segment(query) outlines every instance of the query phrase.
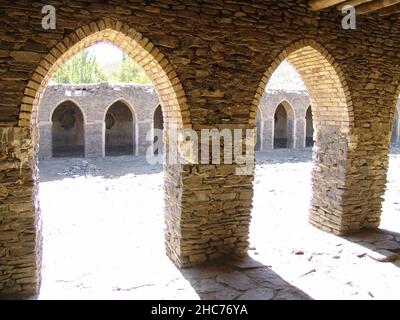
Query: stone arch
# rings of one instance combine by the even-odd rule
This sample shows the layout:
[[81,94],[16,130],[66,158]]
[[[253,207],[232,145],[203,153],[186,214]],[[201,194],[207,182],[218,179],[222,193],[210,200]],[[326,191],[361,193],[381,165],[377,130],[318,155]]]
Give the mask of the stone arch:
[[273,126],[274,127],[273,131],[274,139],[273,137],[274,148],[293,148],[294,144],[295,120],[295,115],[294,110],[290,103],[286,100],[282,100],[276,107],[273,113],[274,117]]
[[308,147],[312,147],[314,143],[313,137],[314,133],[314,129],[313,120],[312,110],[311,106],[309,106],[306,111],[305,120],[305,146]]
[[[49,80],[64,63],[78,52],[98,42],[109,42],[119,47],[144,70],[154,85],[160,99],[166,126],[174,126],[180,128],[191,128],[190,115],[186,100],[185,92],[173,66],[162,52],[147,38],[128,25],[109,18],[104,18],[79,27],[68,35],[50,50],[40,62],[31,76],[24,91],[20,109],[18,126],[30,133],[33,141],[29,146],[30,164],[30,169],[34,178],[32,186],[32,220],[30,224],[35,235],[28,245],[32,248],[31,253],[26,259],[32,259],[32,265],[36,265],[30,272],[29,284],[27,292],[38,292],[40,286],[41,254],[42,250],[41,243],[41,220],[37,197],[37,147],[37,113],[39,104]],[[180,213],[179,209],[183,191],[182,185],[176,186],[166,184],[165,189],[166,195],[164,208],[166,225],[165,234],[166,253],[179,266],[183,264],[181,257]],[[182,175],[182,164],[166,164],[164,168],[164,180],[171,181]]]
[[120,155],[129,155],[136,154],[137,148],[137,118],[136,113],[133,107],[123,99],[117,99],[106,108],[103,118],[104,124],[104,152],[105,156]]
[[66,100],[59,104],[52,110],[50,119],[51,123],[51,145],[52,157],[84,157],[85,153],[85,130],[84,126],[85,120],[84,114],[81,108],[75,103],[69,100]]
[[323,230],[337,234],[343,234],[353,230],[359,229],[362,222],[351,218],[351,212],[346,212],[345,204],[346,198],[342,186],[347,185],[348,169],[349,149],[354,147],[356,141],[352,142],[354,129],[354,113],[348,86],[343,72],[340,66],[324,47],[313,40],[308,39],[295,42],[278,54],[273,62],[267,69],[261,80],[252,102],[249,124],[254,126],[256,109],[259,104],[268,82],[272,74],[285,59],[294,66],[302,78],[309,93],[315,130],[314,138],[317,148],[314,148],[314,166],[312,174],[312,196],[309,220],[311,224]]
[[77,107],[78,107],[80,112],[81,112],[83,117],[84,123],[85,125],[87,122],[87,116],[84,110],[76,100],[72,98],[66,98],[68,99],[64,99],[53,107],[48,114],[48,120],[51,124],[54,111],[62,104],[68,102],[72,103],[73,104]]
[[[314,40],[307,39],[295,42],[281,52],[267,69],[261,80],[252,102],[251,115],[249,119],[250,123],[254,123],[256,109],[260,103],[262,95],[271,76],[276,69],[285,59],[294,66],[303,80],[308,91],[317,127],[324,126],[331,126],[340,127],[341,132],[351,132],[354,127],[354,116],[351,99],[346,79],[340,66],[324,47]],[[332,87],[331,91],[326,90],[327,87]],[[336,99],[332,99],[332,95],[335,95]],[[328,106],[331,110],[325,110]]]
[[37,108],[48,82],[55,73],[66,61],[79,52],[98,42],[108,42],[117,46],[136,62],[146,73],[154,85],[160,99],[166,123],[173,123],[181,127],[190,127],[190,115],[183,87],[172,65],[161,51],[152,44],[150,40],[128,25],[112,19],[106,18],[80,27],[60,41],[41,61],[31,77],[24,92],[19,119],[19,126],[26,126],[35,125]]

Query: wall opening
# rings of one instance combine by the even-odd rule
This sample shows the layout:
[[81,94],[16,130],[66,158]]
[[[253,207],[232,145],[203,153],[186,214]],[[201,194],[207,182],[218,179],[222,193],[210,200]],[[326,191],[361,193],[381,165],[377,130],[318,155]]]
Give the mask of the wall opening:
[[312,112],[311,106],[309,106],[306,113],[306,117],[305,144],[306,147],[312,147],[314,143],[313,137],[314,131],[313,123]]
[[[28,296],[38,294],[54,298],[62,296],[57,290],[64,290],[64,284],[71,284],[68,289],[79,289],[72,283],[76,281],[94,284],[96,288],[84,285],[79,287],[91,296],[105,289],[107,297],[112,292],[124,293],[123,284],[141,269],[143,277],[158,273],[160,258],[173,271],[181,262],[180,243],[176,239],[181,237],[176,225],[180,225],[180,212],[176,210],[182,195],[182,187],[164,186],[163,180],[171,181],[182,174],[181,164],[143,168],[140,161],[135,169],[134,157],[127,158],[127,163],[116,162],[111,158],[100,159],[105,162],[104,173],[95,161],[90,163],[87,159],[60,159],[52,163],[68,164],[59,172],[40,170],[40,210],[38,206],[38,191],[39,183],[36,157],[32,157],[32,162],[29,167],[32,171],[31,198],[29,220],[30,229],[25,232],[29,249],[23,257],[32,267],[24,279],[24,285],[15,284],[15,291]],[[65,32],[66,37],[44,56],[29,81],[23,99],[27,111],[20,112],[20,125],[37,129],[38,109],[46,87],[60,67],[79,52],[99,42],[107,42],[120,48],[141,67],[154,85],[162,105],[166,128],[171,122],[179,128],[190,125],[190,116],[183,88],[173,66],[159,49],[148,39],[131,27],[116,20],[106,18],[80,27],[74,32]],[[108,118],[94,119],[90,113],[80,121],[76,112],[73,124],[88,122],[85,136],[81,137],[87,139],[91,132],[102,131],[100,138],[104,141],[105,121],[110,129],[118,122],[118,114]],[[145,243],[142,253],[133,255],[132,247],[133,240]],[[61,177],[70,192],[69,196],[51,183],[56,180],[56,186]],[[148,222],[148,229],[137,223],[136,215],[147,213],[142,218]],[[17,277],[24,271],[21,266],[10,271],[10,277]],[[142,196],[144,184],[150,186],[154,195]],[[119,198],[113,203],[109,198],[113,189],[118,189]],[[138,261],[137,256],[144,258],[147,253],[152,259],[157,247],[156,262],[145,259]],[[67,128],[71,126],[71,118],[58,121]],[[151,211],[156,215],[158,229],[148,215]],[[46,190],[59,198],[44,196]],[[164,201],[163,189],[171,198]],[[139,175],[143,176],[143,185],[136,180]],[[138,232],[132,232],[132,223],[138,227]],[[125,244],[129,246],[123,250],[114,249]],[[36,155],[33,143],[29,154]],[[50,240],[51,236],[58,237],[60,242]],[[54,231],[51,225],[52,221],[57,225]],[[116,185],[116,179],[121,179],[121,184]],[[59,119],[57,110],[53,119]],[[75,236],[77,232],[81,235],[80,240]],[[109,264],[118,261],[111,269]],[[100,219],[95,224],[91,218]],[[42,161],[40,165],[47,165],[47,161]],[[76,223],[75,219],[81,219],[82,223]],[[99,236],[91,238],[87,234]],[[115,232],[108,237],[110,230]],[[72,179],[63,179],[66,175]],[[148,204],[154,208],[145,208]],[[101,144],[102,151],[106,145]],[[41,224],[42,217],[46,222]],[[70,226],[64,225],[67,220]],[[118,283],[113,280],[119,277]],[[61,283],[57,279],[66,280]],[[184,118],[180,112],[185,112]],[[88,146],[86,142],[85,153]]]
[[294,130],[294,121],[293,110],[289,104],[285,102],[281,102],[278,106],[275,111],[274,116],[274,138],[273,143],[274,149],[293,148]]
[[[157,144],[161,149],[160,151],[159,148],[154,147],[154,153],[155,155],[162,154],[163,152],[163,146],[164,144],[162,143],[163,135],[161,132],[161,136],[156,137],[155,131],[161,130],[162,132],[164,129],[164,122],[162,110],[161,105],[159,105],[156,109],[153,116],[153,124],[154,134],[154,138],[153,140],[155,144],[154,146]],[[156,140],[158,139],[162,140],[160,141]]]
[[[258,252],[257,259],[271,262],[282,276],[290,276],[288,265],[294,265],[321,233],[315,228],[310,227],[310,224],[330,233],[339,233],[352,222],[343,223],[345,215],[339,219],[343,190],[339,187],[345,184],[346,167],[342,165],[342,160],[347,158],[347,145],[352,124],[349,120],[350,113],[347,107],[346,87],[338,76],[344,74],[335,70],[333,60],[324,49],[314,42],[301,41],[292,45],[280,55],[269,65],[258,89],[253,103],[251,123],[256,123],[256,113],[262,97],[261,92],[268,96],[268,86],[273,77],[273,72],[278,72],[283,65],[288,66],[302,81],[309,98],[311,106],[304,104],[304,110],[294,111],[286,101],[282,102],[276,107],[274,115],[275,119],[271,119],[274,124],[274,148],[290,147],[289,139],[292,135],[290,126],[301,134],[302,142],[308,137],[314,136],[317,148],[310,149],[302,148],[287,150],[276,150],[256,154],[256,161],[253,205],[250,229],[250,245]],[[291,116],[289,112],[300,113],[301,117]],[[326,238],[320,241],[321,243],[330,241]],[[313,126],[317,131],[311,135]],[[284,86],[275,90],[285,90]],[[290,125],[290,117],[295,120]],[[326,201],[328,195],[330,201]]]
[[83,115],[79,108],[71,101],[66,101],[56,107],[52,115],[52,153],[53,157],[84,157],[84,120]]
[[135,153],[135,126],[134,115],[128,106],[123,101],[117,101],[110,106],[106,113],[105,120],[105,155],[108,156],[131,155]]

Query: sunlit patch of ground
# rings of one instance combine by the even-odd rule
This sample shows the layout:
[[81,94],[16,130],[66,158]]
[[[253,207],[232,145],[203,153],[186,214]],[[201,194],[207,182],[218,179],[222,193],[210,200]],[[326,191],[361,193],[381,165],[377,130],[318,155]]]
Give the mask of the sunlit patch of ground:
[[[40,162],[40,196],[43,224],[43,277],[40,299],[306,299],[370,299],[377,298],[400,299],[400,259],[395,259],[400,240],[400,201],[397,196],[400,188],[400,156],[395,148],[390,160],[389,183],[383,208],[384,214],[381,227],[392,232],[362,235],[344,239],[322,232],[306,224],[311,194],[310,176],[312,166],[310,149],[300,150],[281,150],[259,153],[256,171],[254,205],[250,239],[252,248],[249,259],[242,263],[222,263],[204,268],[178,270],[165,255],[163,229],[163,175],[160,167],[148,166],[143,158],[123,157],[100,159],[62,159]],[[392,262],[377,262],[387,257]]]

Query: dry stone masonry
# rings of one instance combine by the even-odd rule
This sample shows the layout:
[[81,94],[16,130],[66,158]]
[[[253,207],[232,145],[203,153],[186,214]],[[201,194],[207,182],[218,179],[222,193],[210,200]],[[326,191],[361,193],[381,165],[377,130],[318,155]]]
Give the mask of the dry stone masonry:
[[[400,82],[400,23],[396,16],[381,17],[376,13],[358,16],[356,30],[341,29],[341,15],[334,7],[312,12],[307,0],[190,0],[134,0],[127,2],[106,2],[98,0],[66,2],[50,1],[57,9],[57,28],[45,30],[41,25],[43,4],[26,0],[12,1],[0,0],[0,88],[2,92],[0,108],[0,293],[3,297],[36,295],[40,287],[41,257],[41,226],[37,187],[38,108],[49,80],[62,64],[79,51],[99,41],[108,41],[120,47],[143,68],[151,80],[159,97],[166,130],[173,125],[198,131],[204,128],[252,130],[256,124],[258,107],[267,84],[273,72],[284,59],[293,65],[302,77],[309,93],[315,131],[313,183],[313,196],[310,208],[310,222],[318,228],[340,235],[379,226],[383,193],[385,189],[389,146]],[[253,190],[253,175],[236,175],[241,164],[171,164],[165,163],[165,192],[166,246],[169,257],[179,266],[187,266],[225,256],[232,257],[246,254]],[[99,130],[101,124],[92,120],[89,135]]]

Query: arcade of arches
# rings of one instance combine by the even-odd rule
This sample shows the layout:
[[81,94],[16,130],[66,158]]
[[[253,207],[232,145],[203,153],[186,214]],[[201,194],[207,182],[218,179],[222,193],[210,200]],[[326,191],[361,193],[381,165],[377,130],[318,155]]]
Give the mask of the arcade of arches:
[[[51,136],[54,129],[49,121],[49,115],[57,105],[67,102],[73,103],[80,109],[83,116],[89,120],[83,124],[83,131],[89,130],[94,122],[101,123],[106,114],[106,128],[104,132],[100,130],[92,131],[92,137],[87,139],[93,152],[85,154],[81,152],[81,156],[94,157],[123,154],[131,154],[140,155],[145,155],[147,150],[151,146],[146,136],[150,123],[154,124],[152,128],[163,130],[163,120],[162,111],[158,97],[153,85],[134,85],[128,84],[122,85],[112,84],[90,85],[72,85],[64,84],[48,86],[40,103],[38,124],[40,133],[40,142],[39,159],[47,159],[58,156],[52,153],[51,144]],[[313,124],[309,98],[306,90],[297,91],[292,89],[286,89],[278,91],[266,90],[258,108],[257,117],[257,134],[256,150],[267,150],[275,148],[298,148],[311,147],[313,143]],[[132,122],[129,130],[121,133],[127,135],[131,141],[126,148],[125,152],[114,152],[102,151],[104,143],[107,150],[107,127],[115,122],[115,116],[108,112],[111,104],[117,104],[126,105],[126,116],[123,120]],[[270,122],[271,118],[277,119],[280,110],[279,105],[284,106],[284,114],[278,123]],[[94,139],[93,134],[103,136]],[[71,153],[70,156],[80,156],[77,154]],[[277,143],[270,143],[276,139]],[[274,134],[274,129],[279,132]],[[133,147],[129,146],[133,142]]]
[[[340,29],[342,15],[334,8],[313,12],[306,0],[264,1],[230,1],[206,2],[193,0],[189,6],[184,1],[152,2],[134,1],[116,6],[99,1],[78,0],[57,10],[57,29],[43,30],[41,26],[41,9],[24,0],[14,4],[0,2],[1,23],[0,84],[3,94],[0,104],[0,292],[2,296],[32,296],[39,290],[42,242],[37,178],[38,108],[49,79],[71,56],[96,42],[107,41],[120,47],[143,68],[151,80],[159,96],[165,130],[174,125],[199,131],[204,128],[229,129],[254,129],[257,119],[257,109],[262,101],[265,88],[273,72],[285,59],[295,67],[303,79],[308,91],[312,109],[315,145],[313,158],[312,193],[309,222],[317,228],[338,235],[379,227],[393,121],[400,83],[400,37],[400,22],[391,16],[380,16],[375,13],[359,16],[356,30]],[[224,257],[231,258],[246,255],[248,248],[248,235],[253,194],[253,175],[236,175],[237,169],[248,168],[236,162],[228,165],[182,164],[164,164],[164,180],[165,245],[168,256],[180,268]],[[85,154],[95,153],[89,140],[102,135],[105,119],[110,131],[118,123],[123,107],[111,108],[112,116],[100,121],[82,118],[71,104],[55,111],[50,122],[59,127],[54,147],[67,149],[73,139],[85,139]],[[286,145],[296,144],[294,130],[307,128],[306,114],[293,126],[289,109],[284,105],[277,110],[276,118],[266,118],[262,126],[263,130],[276,124],[276,139],[271,140],[281,146],[287,131]],[[132,135],[123,145],[124,150],[130,149],[140,137]],[[85,135],[79,127],[84,120],[86,124]],[[134,132],[131,127],[121,124],[121,129]]]

